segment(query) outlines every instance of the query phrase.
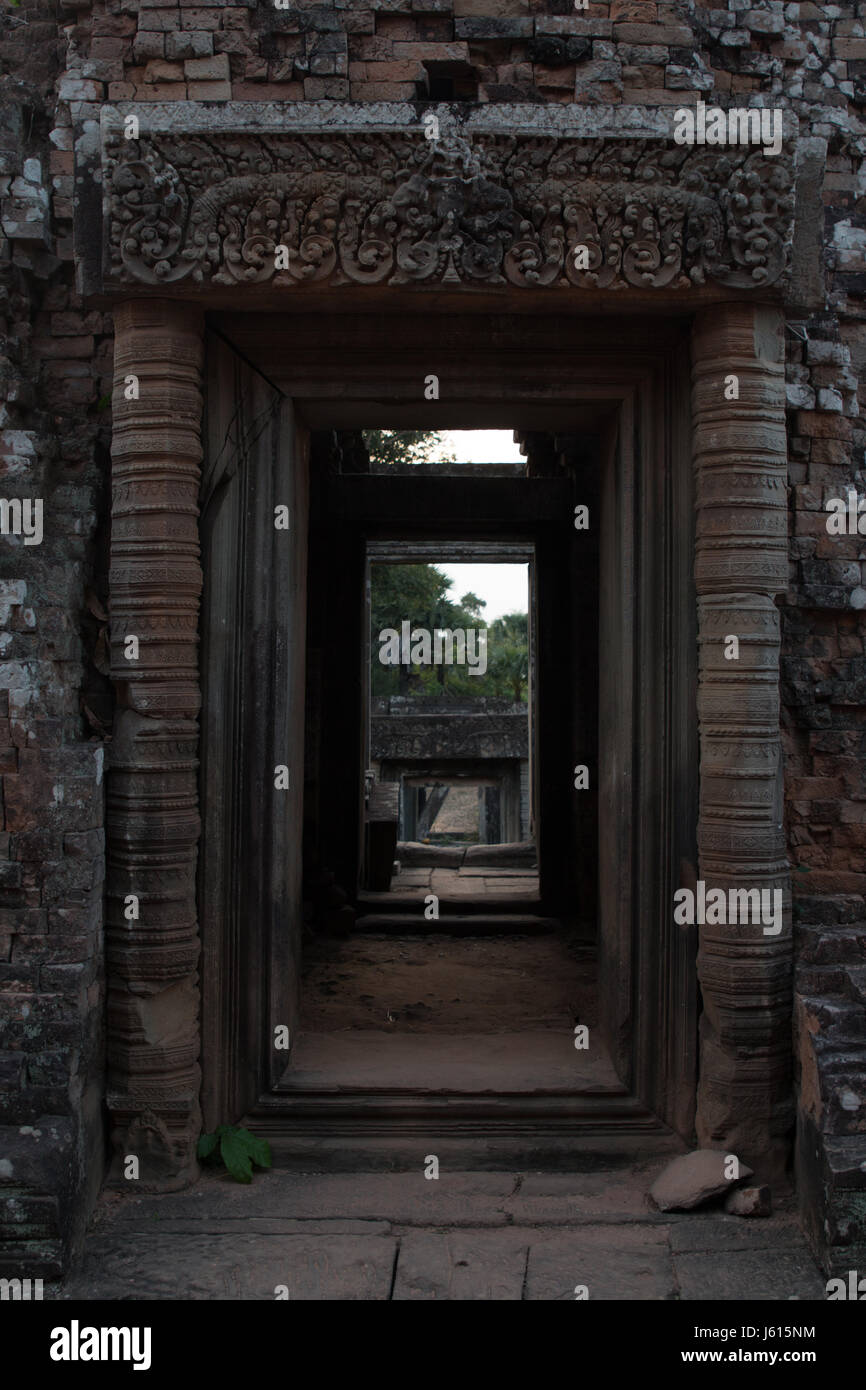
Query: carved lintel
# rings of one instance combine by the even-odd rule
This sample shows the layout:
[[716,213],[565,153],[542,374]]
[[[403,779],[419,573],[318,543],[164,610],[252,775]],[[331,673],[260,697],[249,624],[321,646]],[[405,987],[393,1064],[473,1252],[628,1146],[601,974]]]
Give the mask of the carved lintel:
[[114,1125],[113,1144],[119,1165],[129,1153],[139,1157],[141,1186],[160,1189],[181,1185],[195,1175],[195,1143],[199,1128],[198,930],[195,891],[196,848],[200,830],[198,799],[198,611],[201,588],[197,501],[201,456],[201,389],[202,329],[200,312],[187,306],[153,300],[125,302],[115,312],[114,438],[112,447],[111,666],[120,704],[111,749],[107,810],[109,834],[107,938],[108,990],[108,1102]]
[[[413,129],[307,132],[174,133],[149,130],[133,142],[117,128],[106,130],[102,172],[106,206],[104,287],[181,288],[184,294],[266,284],[282,293],[307,287],[375,285],[466,288],[558,288],[573,293],[595,289],[686,290],[707,284],[747,291],[765,291],[787,277],[793,220],[794,176],[790,151],[771,157],[755,146],[691,147],[661,137],[620,139],[443,130],[432,142],[419,125]],[[274,258],[277,246],[285,247],[285,264]]]

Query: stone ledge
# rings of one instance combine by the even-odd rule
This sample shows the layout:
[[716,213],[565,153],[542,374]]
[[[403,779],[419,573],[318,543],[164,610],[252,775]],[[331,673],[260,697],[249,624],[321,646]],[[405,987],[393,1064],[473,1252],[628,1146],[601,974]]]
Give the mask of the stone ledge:
[[[580,139],[622,139],[673,140],[673,117],[669,108],[640,105],[540,105],[532,103],[498,103],[485,105],[425,102],[345,102],[326,100],[311,102],[226,102],[208,109],[186,102],[158,103],[125,102],[101,107],[101,131],[103,140],[110,129],[122,129],[126,116],[137,115],[141,134],[200,135],[354,132],[423,130],[423,113],[433,112],[443,125],[455,125],[463,136],[479,134],[542,135]],[[799,137],[799,122],[794,114],[785,110],[783,124],[784,138],[787,143]],[[85,123],[93,140],[95,122]]]

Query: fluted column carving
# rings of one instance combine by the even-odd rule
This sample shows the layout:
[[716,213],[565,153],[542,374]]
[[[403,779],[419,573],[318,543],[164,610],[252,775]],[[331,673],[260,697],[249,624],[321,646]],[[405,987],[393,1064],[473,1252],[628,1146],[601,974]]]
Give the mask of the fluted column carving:
[[202,578],[199,559],[198,498],[201,458],[202,319],[199,310],[172,301],[123,302],[115,310],[115,372],[113,400],[111,586],[111,671],[119,699],[108,781],[108,1102],[113,1120],[116,1177],[127,1155],[139,1157],[139,1189],[183,1186],[195,1173],[195,1142],[199,1128],[198,936],[195,889],[196,854],[200,828],[198,805],[198,617]]
[[[696,482],[696,578],[699,624],[700,819],[698,836],[700,875],[708,888],[783,889],[783,924],[779,935],[765,935],[759,922],[700,926],[698,969],[703,1001],[697,1126],[700,1143],[732,1150],[770,1176],[782,1167],[791,1117],[791,954],[790,887],[783,829],[779,711],[779,613],[773,599],[787,586],[787,465],[781,323],[775,310],[733,303],[699,313],[693,333],[693,411]],[[739,659],[725,658],[726,637],[738,637]]]

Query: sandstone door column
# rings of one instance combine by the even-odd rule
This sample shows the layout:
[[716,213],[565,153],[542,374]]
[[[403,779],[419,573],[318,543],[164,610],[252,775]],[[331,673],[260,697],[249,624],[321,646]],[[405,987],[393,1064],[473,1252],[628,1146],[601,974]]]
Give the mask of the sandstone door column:
[[[768,1177],[779,1174],[791,1121],[791,937],[789,880],[783,829],[779,708],[779,613],[773,598],[787,586],[787,470],[781,313],[769,307],[727,304],[698,313],[693,330],[693,417],[696,482],[696,579],[699,625],[700,812],[698,842],[701,879],[711,888],[783,890],[784,920],[779,935],[765,935],[759,922],[699,926],[698,975],[703,998],[697,1124],[700,1144],[732,1151]],[[725,657],[735,648],[725,639],[738,637],[739,658]]]
[[125,301],[113,310],[116,334],[113,405],[111,566],[110,571],[111,672],[119,705],[109,759],[108,804],[109,848],[107,934],[108,998],[108,1103],[113,1123],[113,1177],[123,1182],[129,1156],[139,1159],[138,1189],[182,1187],[195,1173],[195,1143],[200,1127],[198,944],[195,874],[199,822],[197,773],[199,691],[198,619],[201,584],[198,526],[201,432],[202,313],[188,304],[154,299]]

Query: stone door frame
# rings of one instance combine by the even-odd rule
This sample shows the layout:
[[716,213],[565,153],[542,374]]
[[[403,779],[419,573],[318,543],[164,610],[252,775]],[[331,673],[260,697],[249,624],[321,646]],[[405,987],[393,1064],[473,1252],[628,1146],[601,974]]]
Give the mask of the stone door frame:
[[[109,1101],[117,1153],[147,1152],[145,1182],[160,1189],[184,1184],[195,1172],[194,1144],[200,1125],[195,857],[200,825],[197,779],[199,552],[197,524],[202,428],[201,388],[203,308],[252,308],[261,285],[213,266],[260,265],[269,231],[261,177],[248,168],[221,200],[216,191],[193,205],[155,136],[128,156],[108,115],[106,139],[98,151],[91,131],[79,139],[79,159],[102,157],[106,184],[105,269],[85,263],[84,285],[113,297],[116,330],[112,491],[111,617],[112,667],[120,713],[112,749],[108,812]],[[664,291],[668,305],[692,313],[692,415],[696,524],[700,753],[699,876],[714,887],[782,887],[786,921],[779,937],[764,937],[755,926],[701,926],[697,969],[703,1000],[697,1130],[700,1142],[742,1151],[769,1173],[784,1163],[791,1112],[790,1073],[791,948],[790,897],[782,818],[779,706],[779,616],[774,600],[788,582],[782,305],[804,303],[804,249],[790,248],[790,207],[766,222],[773,234],[750,261],[704,253],[691,285],[666,286],[661,243],[637,271],[625,247],[595,246],[588,310],[617,288],[638,311]],[[483,117],[480,130],[462,130],[441,172],[423,165],[414,196],[419,200],[452,183],[461,160],[463,196],[477,199],[503,231],[495,247],[463,246],[461,262],[440,226],[439,288],[456,305],[469,292],[477,309],[549,304],[560,274],[563,293],[584,292],[558,256],[563,233],[514,238],[512,222],[496,220],[510,193],[486,175]],[[364,284],[364,267],[400,264],[400,216],[391,217],[392,245],[370,245],[357,230],[357,197],[366,196],[362,167],[356,183],[316,214],[320,231],[297,237],[294,278],[281,288],[300,295],[325,266],[326,294],[348,293],[332,282],[342,274],[355,295],[385,295],[393,281]],[[401,108],[378,134],[370,107],[364,139],[387,178],[406,151],[393,140],[424,140]],[[615,114],[620,205],[637,196],[633,161],[619,159],[635,135],[624,107]],[[154,1022],[169,998],[174,1022],[168,1038],[153,1046]],[[304,150],[327,162],[334,157],[320,128],[316,140],[304,135]],[[394,274],[410,280],[430,265],[420,252]],[[569,219],[562,194],[559,224],[593,242],[594,232]],[[165,200],[145,215],[153,230],[129,224],[129,210]],[[234,229],[245,214],[254,219],[253,244],[238,242]],[[588,112],[583,140],[605,141],[597,113]],[[723,658],[727,633],[740,635],[740,657],[735,666]],[[677,255],[684,271],[694,251],[683,223]],[[186,111],[170,138],[195,144]],[[724,207],[726,193],[710,181],[699,195]],[[124,639],[138,635],[141,654],[131,664]],[[128,921],[124,905],[137,895],[142,916]],[[643,111],[643,139],[660,140]],[[816,153],[802,141],[800,172]],[[559,167],[561,126],[548,176]],[[256,111],[245,109],[245,132],[255,129]],[[322,197],[329,177],[311,175]],[[738,383],[734,399],[724,392],[730,377]],[[346,217],[340,235],[327,218]],[[482,285],[461,283],[461,267]],[[743,158],[729,177],[746,177]],[[257,112],[264,127],[276,117]],[[683,192],[673,204],[683,217]]]
[[[371,680],[371,662],[376,658],[369,634],[371,609],[370,587],[372,566],[378,564],[426,564],[461,563],[468,557],[475,563],[527,564],[527,594],[530,634],[533,628],[535,541],[473,541],[467,545],[451,540],[425,540],[394,538],[389,527],[389,538],[369,537],[365,544],[365,597],[363,683],[364,769],[370,767],[372,685]],[[538,807],[538,790],[534,784],[532,750],[536,719],[532,701],[537,691],[537,655],[534,643],[530,635],[527,713],[528,812],[527,829],[531,826]],[[399,763],[411,781],[421,778],[429,762],[435,770],[431,775],[446,778],[441,769],[450,760],[439,756],[415,758],[408,747],[404,752],[390,755],[386,761]],[[479,756],[472,763],[473,771],[466,784],[486,780],[484,774],[486,758]],[[501,776],[501,761],[498,757],[490,760]],[[492,771],[489,781],[496,781]]]

